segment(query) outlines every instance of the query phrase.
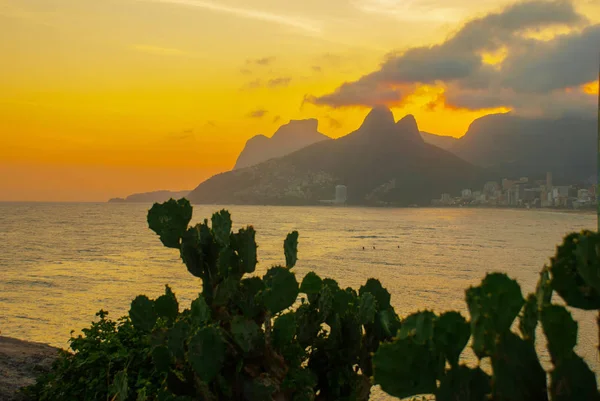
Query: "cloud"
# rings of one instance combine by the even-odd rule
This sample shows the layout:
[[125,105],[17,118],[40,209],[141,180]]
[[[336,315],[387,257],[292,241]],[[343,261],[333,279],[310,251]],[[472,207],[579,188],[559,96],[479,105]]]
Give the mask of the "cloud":
[[273,63],[276,59],[275,57],[264,57],[262,58],[254,59],[250,59],[246,60],[246,64],[252,65],[251,64],[262,66],[267,66]]
[[357,106],[372,106],[381,105],[398,102],[402,99],[403,95],[401,91],[386,84],[378,81],[370,76],[366,76],[355,82],[347,82],[343,84],[332,93],[320,97],[310,96],[305,97],[305,101],[311,103],[318,105],[326,105],[334,107]]
[[[384,60],[379,69],[353,82],[345,82],[333,92],[322,96],[308,96],[306,100],[315,104],[336,107],[359,106],[372,106],[380,104],[400,104],[403,98],[414,92],[416,86],[423,84],[443,86],[447,91],[448,107],[466,107],[472,110],[503,106],[527,113],[540,108],[534,104],[541,104],[545,110],[556,112],[558,104],[568,113],[572,113],[572,107],[568,107],[567,99],[589,111],[589,106],[584,93],[565,95],[567,89],[579,86],[594,80],[597,75],[597,54],[600,41],[600,25],[590,25],[584,17],[577,13],[571,2],[562,0],[548,1],[535,0],[513,4],[501,10],[467,22],[454,34],[441,44],[411,48],[399,54],[391,54]],[[554,36],[547,40],[532,38],[529,33],[557,27],[569,28],[568,33]],[[490,65],[485,56],[494,53],[502,53],[504,57],[498,57],[495,65]],[[556,103],[542,97],[548,95],[556,98]]]
[[458,7],[447,7],[443,6],[437,1],[389,0],[355,0],[351,2],[356,8],[363,12],[371,14],[378,14],[404,21],[419,22],[441,22],[458,21],[463,17],[466,10]]
[[260,79],[256,79],[244,85],[241,89],[242,90],[252,90],[260,88],[263,86],[263,81]]
[[317,65],[311,67],[311,68],[314,72],[318,72],[318,73],[322,72],[322,68],[319,66],[315,66]]
[[321,25],[316,21],[299,17],[283,15],[259,10],[224,5],[214,2],[199,0],[137,0],[140,1],[179,5],[193,7],[232,15],[244,18],[268,22],[287,27],[292,28],[302,33],[313,36],[322,32]]
[[253,111],[248,114],[248,117],[252,118],[256,118],[258,119],[264,117],[267,113],[268,115],[268,111],[264,109],[258,109]]
[[240,73],[246,75],[251,75],[252,73],[252,71],[251,70],[246,68],[242,68],[241,70],[240,68]]
[[190,128],[177,132],[168,133],[167,138],[169,140],[182,141],[194,139],[195,138],[194,131],[194,130]]
[[278,114],[277,116],[275,116],[272,122],[275,123],[276,123],[281,120],[281,118]]
[[137,51],[141,52],[155,55],[170,56],[181,56],[189,54],[179,49],[171,48],[167,48],[154,46],[144,45],[134,45],[132,48]]
[[277,77],[279,78],[270,79],[267,84],[269,88],[285,87],[289,85],[292,79],[291,77]]

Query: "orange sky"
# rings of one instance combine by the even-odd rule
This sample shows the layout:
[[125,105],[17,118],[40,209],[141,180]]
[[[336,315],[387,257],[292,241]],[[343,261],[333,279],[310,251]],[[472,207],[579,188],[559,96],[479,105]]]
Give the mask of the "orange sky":
[[[323,95],[378,68],[389,52],[440,42],[471,18],[511,3],[503,0],[344,0],[288,2],[269,0],[0,0],[0,157],[0,200],[69,201],[104,201],[111,197],[161,189],[191,189],[212,174],[230,169],[248,137],[261,133],[269,135],[289,119],[318,118],[320,131],[336,138],[357,128],[369,109],[363,108],[334,109],[302,102],[306,95]],[[469,111],[443,106],[444,88],[439,85],[422,85],[400,103],[392,106],[397,118],[413,112],[422,131],[455,136],[462,136],[473,119],[489,113],[508,109]],[[577,8],[591,19],[600,20],[600,6],[593,1],[581,0]],[[482,55],[490,64],[502,59],[503,54]],[[597,82],[585,87],[587,93],[597,92]],[[252,117],[251,113],[262,110],[262,117]]]

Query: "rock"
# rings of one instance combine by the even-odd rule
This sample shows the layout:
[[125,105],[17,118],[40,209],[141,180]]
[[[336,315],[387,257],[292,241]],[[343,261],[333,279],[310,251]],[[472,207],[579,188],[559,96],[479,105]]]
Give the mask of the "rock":
[[34,384],[38,376],[49,371],[53,362],[58,356],[60,350],[45,344],[30,342],[2,336],[0,336],[0,401],[15,401],[23,399],[17,389]]

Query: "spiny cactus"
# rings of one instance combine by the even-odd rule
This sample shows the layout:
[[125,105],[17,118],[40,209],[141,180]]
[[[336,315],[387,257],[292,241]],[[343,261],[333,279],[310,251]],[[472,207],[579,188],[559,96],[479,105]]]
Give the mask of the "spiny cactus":
[[[470,320],[454,310],[439,314],[423,310],[400,319],[391,305],[391,295],[377,279],[370,279],[357,290],[340,287],[337,282],[310,272],[299,281],[293,271],[298,259],[298,232],[291,232],[283,242],[284,265],[270,267],[262,277],[256,275],[257,257],[256,231],[250,226],[234,232],[230,213],[224,210],[191,227],[192,207],[186,199],[155,204],[148,212],[148,224],[166,247],[177,249],[190,274],[202,280],[201,293],[184,309],[169,286],[155,301],[142,294],[132,301],[128,316],[114,323],[103,310],[98,315],[101,319],[70,342],[74,354],[63,353],[51,372],[26,391],[32,399],[41,401],[63,399],[149,401],[231,400],[258,401],[367,401],[373,383],[397,398],[434,395],[438,401],[553,401],[582,400],[600,401],[595,374],[574,351],[577,341],[577,325],[566,308],[551,303],[555,291],[569,306],[589,310],[600,309],[600,235],[586,231],[567,236],[548,266],[543,268],[535,292],[524,297],[517,282],[502,273],[489,273],[479,285],[465,290]],[[545,334],[553,368],[545,373],[535,349],[538,323]],[[479,361],[489,362],[490,371],[461,364],[461,355],[469,342]]]

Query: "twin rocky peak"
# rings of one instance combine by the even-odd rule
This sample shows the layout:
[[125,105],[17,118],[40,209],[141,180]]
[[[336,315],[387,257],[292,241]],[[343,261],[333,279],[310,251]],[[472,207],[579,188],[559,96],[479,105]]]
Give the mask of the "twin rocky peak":
[[[285,156],[313,144],[332,139],[326,135],[318,132],[318,119],[308,119],[304,120],[292,120],[278,129],[270,139],[264,135],[257,135],[248,140],[237,160],[233,170],[237,170],[262,163],[268,160]],[[392,112],[387,107],[379,106],[372,109],[363,122],[359,129],[350,135],[362,138],[374,144],[378,142],[383,146],[391,140],[409,143],[420,144],[424,143],[419,131],[416,120],[412,115],[408,115],[396,122]]]

